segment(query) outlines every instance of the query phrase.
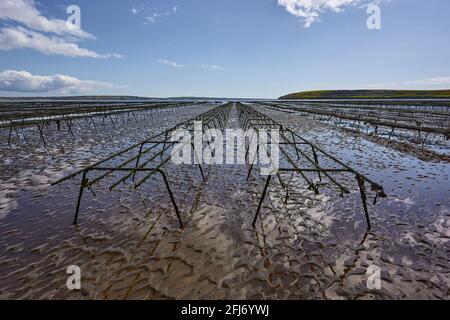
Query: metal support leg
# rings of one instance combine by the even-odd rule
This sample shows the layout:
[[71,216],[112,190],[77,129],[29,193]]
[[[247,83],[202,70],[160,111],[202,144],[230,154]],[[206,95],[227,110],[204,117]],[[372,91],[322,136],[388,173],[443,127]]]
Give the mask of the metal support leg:
[[360,191],[362,201],[365,214],[368,228],[368,230],[371,230],[371,224],[367,206],[367,196],[365,190],[365,184],[364,179],[360,176],[358,174],[357,179]]
[[291,133],[293,140],[295,149],[298,161],[299,159],[300,161],[300,157],[296,142],[295,136],[293,132],[291,131],[289,132]]
[[206,177],[205,179],[204,173],[202,167],[200,163],[200,160],[196,151],[195,147],[193,143],[191,143],[191,145],[194,151],[194,156],[196,157],[196,161],[198,164],[199,169],[204,183],[205,181],[206,183]]
[[81,181],[79,194],[77,202],[73,225],[77,225],[78,218],[81,202],[84,191],[85,188],[88,182],[88,179],[86,178],[87,174],[87,171],[84,171],[82,177],[82,181]]
[[[136,163],[135,168],[137,169],[139,165],[140,159],[144,145],[145,144],[141,144],[138,156],[136,160]],[[134,171],[132,179],[134,183],[135,181],[136,171]]]
[[[168,132],[166,132],[163,146],[163,150],[167,149],[166,148],[166,144],[168,137]],[[160,160],[162,161],[164,153],[161,153]]]
[[10,148],[10,146],[11,137],[13,128],[12,124],[9,131],[8,140],[8,145]]
[[249,181],[251,174],[254,166],[253,162],[250,166],[250,167],[247,177],[247,181]]
[[[249,181],[254,165],[257,155],[258,153],[259,155],[259,144],[258,144],[255,156],[250,165],[250,169],[248,173],[247,180],[248,181]],[[250,150],[250,147],[249,148]]]
[[178,207],[176,203],[172,192],[170,186],[169,182],[166,175],[165,174],[162,170],[158,170],[158,171],[162,176],[163,178],[172,203],[178,219],[179,220],[180,228],[184,228],[183,224],[179,211]]
[[17,137],[18,142],[20,142],[20,135],[18,131],[17,130],[16,126],[13,127]]
[[75,138],[74,134],[71,127],[71,123],[68,121],[66,121],[66,124],[68,128],[68,130],[72,137]]
[[204,183],[205,181],[206,183],[206,178],[205,178],[203,170],[201,165],[199,164],[198,166]]
[[268,176],[263,192],[257,209],[252,225],[254,229],[256,227],[256,223],[263,203],[265,199],[266,194],[271,181],[272,176]]
[[[316,163],[317,167],[321,167],[319,165],[318,156],[316,151],[313,145],[312,147],[311,145],[312,149],[313,155],[315,163]],[[318,171],[318,173],[319,181],[322,182],[322,179],[320,171]]]
[[41,127],[38,123],[37,126],[39,130],[41,139],[42,139],[45,149],[47,147],[45,139],[43,133],[43,127]]

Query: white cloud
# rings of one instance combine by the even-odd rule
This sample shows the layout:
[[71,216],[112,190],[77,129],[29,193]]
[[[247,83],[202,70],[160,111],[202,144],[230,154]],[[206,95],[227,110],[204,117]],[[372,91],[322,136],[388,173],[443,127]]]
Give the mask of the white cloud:
[[70,76],[57,74],[52,76],[46,76],[34,75],[25,71],[7,70],[0,73],[0,91],[28,93],[35,93],[52,92],[61,94],[72,93],[90,92],[99,89],[110,89],[120,87],[109,83],[89,80],[81,80]]
[[450,86],[450,77],[433,77],[420,80],[406,81],[392,82],[386,83],[370,84],[366,86],[366,88],[375,89],[425,89],[429,88],[434,89],[448,89]]
[[[13,50],[25,48],[36,50],[47,55],[56,54],[72,57],[109,58],[113,57],[120,58],[123,56],[116,54],[100,54],[90,50],[79,47],[76,42],[85,39],[95,39],[94,36],[80,29],[70,27],[66,21],[58,19],[50,19],[42,15],[40,11],[36,8],[34,0],[0,0],[0,21],[6,21],[8,25],[0,28],[0,50]],[[12,22],[16,23],[16,26],[9,25]]]
[[47,55],[58,54],[70,57],[110,58],[112,57],[121,58],[121,55],[113,54],[109,54],[103,55],[87,49],[81,48],[75,43],[69,42],[62,38],[54,36],[48,36],[38,32],[32,31],[22,27],[18,27],[14,28],[0,28],[0,50],[8,51],[17,49],[26,48],[33,49]]
[[176,68],[183,68],[187,67],[186,65],[175,63],[177,62],[170,61],[165,59],[161,59],[157,61],[159,62],[158,63],[167,65],[168,66]]
[[324,12],[330,11],[335,12],[341,12],[347,7],[357,5],[357,4],[375,2],[372,0],[277,0],[279,5],[284,7],[288,12],[297,17],[303,22],[305,27],[310,27],[314,23],[320,20],[320,14]]
[[211,65],[207,64],[203,64],[200,66],[204,69],[207,69],[213,71],[223,70],[223,67],[222,67],[218,65]]
[[154,13],[154,14],[150,16],[146,16],[145,19],[149,22],[153,24],[159,22],[160,22],[160,18],[162,17],[162,14]]
[[0,0],[0,20],[6,20],[15,21],[23,24],[28,28],[43,32],[52,33],[59,35],[67,34],[82,38],[96,39],[94,36],[82,30],[74,28],[70,28],[65,20],[55,19],[49,19],[42,15],[35,6],[35,2],[32,0]]
[[[180,5],[175,5],[170,11],[160,12],[155,12],[150,15],[146,16],[145,17],[147,24],[148,22],[152,24],[160,22],[164,19],[163,18],[176,14],[178,10],[179,6]],[[142,11],[150,11],[150,8],[146,8]]]

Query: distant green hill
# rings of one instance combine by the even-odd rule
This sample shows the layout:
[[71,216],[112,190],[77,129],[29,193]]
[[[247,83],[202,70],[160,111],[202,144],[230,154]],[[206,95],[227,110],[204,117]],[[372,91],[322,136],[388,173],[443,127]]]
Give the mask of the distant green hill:
[[450,99],[450,90],[321,90],[319,91],[308,91],[290,94],[279,98],[280,99]]

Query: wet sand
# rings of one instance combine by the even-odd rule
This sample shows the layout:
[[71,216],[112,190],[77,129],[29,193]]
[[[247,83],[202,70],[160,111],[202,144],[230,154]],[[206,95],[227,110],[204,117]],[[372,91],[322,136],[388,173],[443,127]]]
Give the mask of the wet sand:
[[[307,189],[300,178],[292,178],[290,200],[285,204],[284,193],[278,183],[272,184],[255,230],[251,224],[265,180],[255,172],[250,181],[246,181],[248,166],[216,166],[208,168],[204,183],[197,167],[168,165],[167,172],[186,227],[180,230],[170,201],[159,178],[155,178],[136,191],[125,185],[112,192],[108,192],[108,179],[95,188],[96,198],[88,192],[83,200],[78,228],[71,225],[79,183],[78,179],[50,188],[49,183],[70,172],[206,110],[209,106],[182,109],[179,113],[167,113],[158,117],[134,120],[110,128],[98,127],[99,133],[82,120],[74,138],[66,131],[53,138],[48,134],[48,150],[44,150],[37,134],[26,134],[28,141],[12,148],[2,147],[0,201],[0,298],[9,299],[323,299],[448,299],[450,295],[450,164],[446,162],[426,161],[366,139],[361,135],[341,130],[330,125],[266,109],[266,113],[332,153],[366,175],[383,184],[389,197],[370,209],[373,231],[366,233],[365,220],[358,194],[354,192],[342,199],[331,191],[318,196]],[[68,265],[79,265],[82,272],[82,291],[69,291],[66,287]],[[368,290],[366,270],[371,265],[378,265],[382,271],[382,290]],[[237,127],[237,114],[233,110],[227,128]]]

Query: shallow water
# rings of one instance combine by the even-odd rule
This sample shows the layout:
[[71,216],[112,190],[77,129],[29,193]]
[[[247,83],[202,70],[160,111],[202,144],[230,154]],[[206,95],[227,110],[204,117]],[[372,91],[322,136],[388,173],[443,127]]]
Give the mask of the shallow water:
[[[319,196],[309,191],[299,177],[292,177],[289,202],[285,203],[284,192],[279,184],[272,183],[255,230],[251,224],[265,180],[256,170],[247,183],[248,166],[217,166],[205,168],[206,181],[202,181],[198,167],[168,165],[166,169],[186,227],[181,230],[161,178],[154,178],[137,191],[124,184],[110,193],[107,188],[115,178],[107,178],[95,188],[96,197],[87,192],[83,200],[78,228],[71,226],[80,179],[53,187],[49,183],[70,172],[211,108],[199,106],[117,124],[113,127],[98,127],[99,132],[81,120],[74,138],[66,131],[54,137],[48,132],[47,150],[43,149],[38,133],[25,135],[29,141],[1,149],[0,228],[0,298],[77,299],[314,299],[366,299],[449,298],[450,272],[450,164],[441,162],[427,162],[367,140],[362,137],[304,117],[293,117],[283,113],[264,109],[266,113],[382,184],[389,197],[369,209],[374,229],[367,234],[358,192],[353,192],[343,199],[329,189]],[[80,266],[82,273],[82,291],[69,291],[66,287],[66,267],[74,264]],[[382,274],[382,290],[368,290],[366,269],[372,265],[380,266]],[[233,110],[227,128],[237,127],[237,113]]]

